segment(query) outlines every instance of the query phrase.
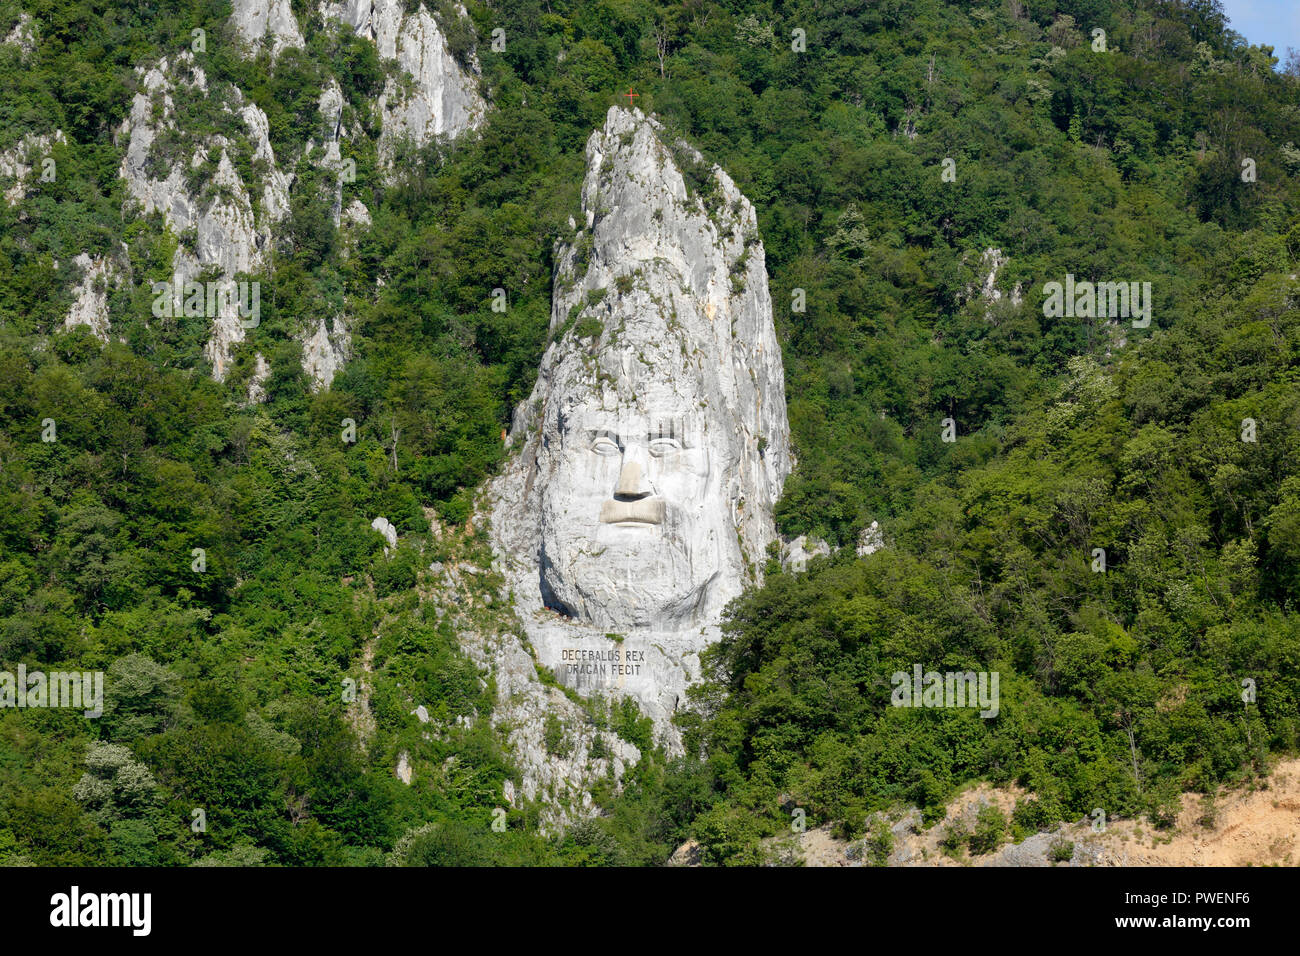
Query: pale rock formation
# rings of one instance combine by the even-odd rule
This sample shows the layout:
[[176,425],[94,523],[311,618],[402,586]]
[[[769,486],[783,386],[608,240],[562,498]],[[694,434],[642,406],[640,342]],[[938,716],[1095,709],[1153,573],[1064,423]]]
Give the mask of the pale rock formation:
[[[992,307],[1004,298],[1004,292],[997,287],[997,275],[1010,262],[1010,258],[1004,255],[1000,248],[989,247],[984,250],[981,257],[980,271],[984,277],[978,288],[970,287],[966,288],[966,298],[971,299],[978,295],[986,302],[985,320],[992,318]],[[1012,306],[1019,307],[1023,301],[1021,284],[1017,284],[1010,292],[1008,299]]]
[[312,334],[303,340],[303,369],[312,381],[314,391],[329,387],[338,371],[342,369],[350,350],[351,339],[349,331],[341,318],[335,317],[331,326],[327,326],[326,319],[320,317]]
[[336,19],[375,43],[381,58],[395,61],[412,80],[410,91],[390,76],[378,101],[381,117],[381,134],[377,147],[380,160],[391,173],[397,143],[405,139],[421,147],[436,138],[452,140],[481,124],[487,105],[477,91],[478,65],[471,54],[468,70],[462,68],[449,51],[444,34],[422,2],[412,13],[406,14],[402,0],[343,0],[321,3],[320,10],[325,19]]
[[870,525],[862,530],[859,536],[856,549],[857,556],[862,557],[868,556],[884,548],[885,544],[883,532],[877,521],[872,521]]
[[23,54],[30,54],[36,50],[36,39],[33,27],[33,18],[25,11],[20,13],[18,21],[5,39],[3,43],[19,47]]
[[[332,78],[322,91],[318,106],[324,121],[325,129],[323,155],[318,161],[322,167],[335,172],[334,197],[330,208],[335,228],[339,227],[341,219],[344,166],[339,143],[346,134],[342,121],[344,100],[341,88]],[[308,155],[314,148],[314,144],[308,143]]]
[[264,403],[267,397],[266,386],[271,377],[271,366],[259,351],[254,358],[254,370],[247,385],[247,405],[252,405]]
[[799,573],[807,570],[808,562],[814,558],[832,555],[832,549],[828,543],[820,538],[804,535],[799,536],[782,544],[781,563],[783,568],[794,573]]
[[[309,140],[303,156],[333,174],[331,213],[336,230],[344,222],[350,227],[370,224],[369,210],[358,200],[352,200],[344,217],[342,203],[347,167],[341,153],[341,142],[349,134],[343,123],[344,96],[337,82],[331,78],[322,91],[318,105],[323,121],[323,142],[321,147]],[[300,335],[303,351],[302,365],[315,391],[328,388],[350,354],[351,340],[346,321],[342,316],[335,316],[330,323],[322,315],[314,325],[305,326]]]
[[395,776],[404,784],[408,786],[411,785],[413,772],[409,762],[409,754],[404,751],[399,754],[398,761],[395,770]]
[[532,397],[516,411],[510,442],[520,450],[489,488],[493,543],[537,659],[582,693],[635,696],[672,749],[678,744],[669,718],[685,702],[686,685],[698,676],[698,652],[717,639],[722,608],[749,582],[758,582],[768,546],[776,537],[772,509],[792,465],[782,369],[755,210],[722,169],[707,166],[718,199],[709,210],[687,187],[675,156],[697,165],[703,159],[687,145],[666,142],[661,125],[634,109],[614,108],[588,142],[582,206],[586,229],[558,248],[551,335]]
[[0,181],[12,181],[4,193],[5,200],[12,207],[24,198],[29,178],[33,172],[50,153],[55,143],[66,144],[68,139],[60,128],[52,134],[29,134],[16,145],[0,154]]
[[64,321],[65,328],[71,329],[85,324],[100,342],[107,342],[109,330],[108,297],[111,285],[120,284],[120,277],[111,258],[104,256],[92,257],[86,253],[80,253],[72,261],[80,272],[81,278],[73,290],[74,301]]
[[359,200],[353,199],[343,213],[344,221],[350,225],[357,226],[369,226],[372,222],[370,214],[366,206]]
[[[640,750],[611,732],[596,730],[585,712],[558,689],[540,682],[533,658],[514,635],[488,635],[467,630],[457,634],[463,653],[482,668],[490,668],[497,686],[497,698],[491,717],[493,726],[503,733],[505,744],[522,779],[518,794],[512,782],[506,781],[502,797],[513,806],[518,796],[530,801],[544,801],[539,828],[546,834],[556,833],[575,820],[596,815],[600,811],[589,792],[599,783],[611,777],[620,782],[625,771],[640,761]],[[545,739],[546,718],[553,715],[565,730],[562,753],[549,752]],[[606,755],[594,756],[597,736]]]
[[272,58],[276,57],[285,49],[292,47],[303,48],[304,40],[292,12],[290,0],[232,0],[232,22],[240,39],[254,49],[265,39],[270,47]]
[[397,541],[397,532],[395,527],[384,516],[374,518],[371,527],[382,535],[388,544],[385,547],[385,554],[389,553],[391,549],[396,547]]
[[[840,551],[824,540],[813,536],[801,535],[795,538],[782,541],[780,556],[782,568],[787,571],[797,573],[806,571],[808,563],[814,558],[829,556]],[[872,521],[870,525],[862,529],[856,541],[855,552],[858,557],[868,556],[885,548],[884,534],[877,521]]]
[[[118,133],[128,141],[120,173],[126,182],[128,195],[141,205],[144,213],[161,212],[172,231],[183,238],[173,258],[172,290],[179,290],[206,270],[216,269],[225,283],[242,273],[257,274],[269,268],[274,225],[287,214],[289,178],[279,169],[269,139],[267,116],[253,103],[245,103],[242,93],[232,85],[209,91],[206,75],[187,50],[170,62],[165,57],[155,68],[139,70],[142,88],[133,99],[131,113]],[[265,169],[256,216],[252,201],[253,184],[244,183],[231,157],[237,145],[220,133],[201,138],[186,136],[183,116],[178,120],[175,96],[183,84],[186,96],[218,97],[223,112],[240,118],[252,147],[251,161]],[[236,303],[223,298],[211,320],[211,336],[204,351],[218,380],[224,379],[233,348],[258,321],[241,318]],[[180,136],[181,152],[174,162],[158,161],[154,142],[165,133]],[[186,168],[196,170],[215,158],[215,168],[193,195],[186,182]],[[174,291],[173,314],[183,315],[183,295]]]

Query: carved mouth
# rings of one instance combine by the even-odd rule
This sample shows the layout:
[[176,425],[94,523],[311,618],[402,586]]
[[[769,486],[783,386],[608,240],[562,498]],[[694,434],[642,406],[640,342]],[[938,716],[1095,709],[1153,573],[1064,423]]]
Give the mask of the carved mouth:
[[658,525],[663,523],[665,508],[664,500],[660,498],[647,498],[630,501],[607,500],[602,503],[600,518],[601,523],[624,525]]

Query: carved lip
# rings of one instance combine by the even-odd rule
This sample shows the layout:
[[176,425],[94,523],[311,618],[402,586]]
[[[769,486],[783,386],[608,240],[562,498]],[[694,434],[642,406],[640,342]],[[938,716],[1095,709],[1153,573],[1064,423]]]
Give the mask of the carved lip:
[[657,525],[663,522],[666,504],[662,498],[647,498],[630,501],[620,501],[613,499],[608,499],[601,504],[600,523],[621,524],[634,524]]

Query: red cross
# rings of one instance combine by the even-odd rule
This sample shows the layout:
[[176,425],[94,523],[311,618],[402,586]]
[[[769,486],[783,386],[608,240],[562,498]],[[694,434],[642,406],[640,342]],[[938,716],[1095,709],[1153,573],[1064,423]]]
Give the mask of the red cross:
[[632,105],[632,98],[641,95],[635,93],[631,91],[631,87],[629,87],[629,92],[621,95],[629,97],[629,107],[633,106]]

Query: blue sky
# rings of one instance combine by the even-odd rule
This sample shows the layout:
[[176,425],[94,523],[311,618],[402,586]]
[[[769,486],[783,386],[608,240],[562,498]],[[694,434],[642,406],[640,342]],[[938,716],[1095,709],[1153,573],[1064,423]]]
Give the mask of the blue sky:
[[1265,44],[1275,47],[1275,54],[1284,62],[1288,47],[1300,48],[1300,0],[1222,0],[1223,7],[1229,18],[1231,29],[1242,35],[1253,45]]

